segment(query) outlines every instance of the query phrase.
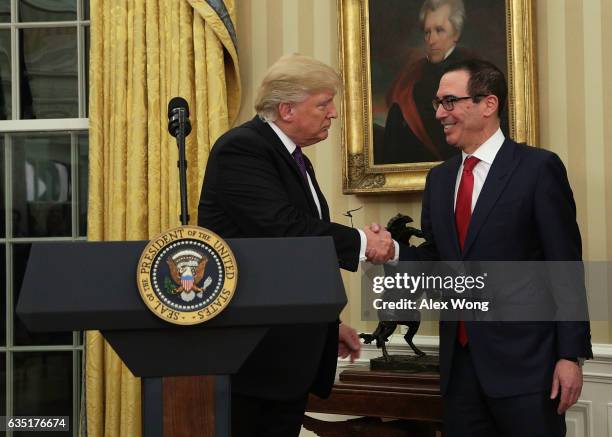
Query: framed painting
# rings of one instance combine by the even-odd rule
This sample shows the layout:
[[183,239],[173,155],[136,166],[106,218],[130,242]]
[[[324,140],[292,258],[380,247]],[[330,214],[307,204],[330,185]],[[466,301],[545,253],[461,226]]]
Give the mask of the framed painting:
[[446,143],[441,124],[436,119],[432,104],[444,68],[451,63],[474,57],[491,61],[505,73],[509,86],[508,104],[502,114],[501,127],[505,134],[517,141],[537,145],[538,136],[536,67],[535,62],[534,8],[531,0],[338,0],[339,16],[340,65],[344,85],[342,104],[343,122],[342,138],[343,150],[343,193],[349,194],[418,191],[423,190],[427,172],[438,163],[460,152]]

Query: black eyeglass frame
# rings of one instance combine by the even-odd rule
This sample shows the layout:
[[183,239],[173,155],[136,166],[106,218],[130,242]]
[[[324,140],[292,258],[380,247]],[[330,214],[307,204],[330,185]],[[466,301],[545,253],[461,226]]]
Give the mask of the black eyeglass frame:
[[488,96],[487,94],[480,94],[473,96],[467,96],[459,97],[451,95],[442,97],[441,99],[437,98],[432,99],[432,106],[436,112],[441,104],[446,111],[452,111],[454,108],[454,104],[459,101],[469,99],[473,100]]

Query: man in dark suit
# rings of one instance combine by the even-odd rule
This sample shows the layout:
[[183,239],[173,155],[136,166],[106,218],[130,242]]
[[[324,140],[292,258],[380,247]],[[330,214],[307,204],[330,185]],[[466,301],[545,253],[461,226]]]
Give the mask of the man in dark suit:
[[[227,132],[215,143],[208,161],[199,207],[198,224],[211,230],[226,238],[265,237],[329,236],[333,238],[340,267],[354,272],[368,251],[370,261],[379,262],[386,258],[393,244],[389,233],[377,234],[368,229],[362,231],[331,222],[328,205],[316,180],[312,165],[300,149],[326,139],[331,121],[338,116],[333,100],[340,83],[339,75],[330,67],[311,58],[299,55],[290,55],[282,58],[269,69],[259,89],[255,104],[257,115],[250,121]],[[359,356],[360,343],[355,330],[337,322],[326,325],[297,325],[272,329],[232,380],[232,427],[234,436],[298,436],[309,391],[321,397],[328,396],[334,381],[337,356]]]
[[[460,62],[449,67],[441,79],[433,105],[448,142],[461,150],[461,154],[432,169],[428,176],[423,197],[421,226],[430,244],[420,248],[400,245],[399,260],[488,261],[581,261],[581,239],[576,220],[575,204],[564,166],[555,153],[521,144],[504,137],[500,129],[500,112],[505,104],[508,89],[502,72],[489,62],[472,60]],[[565,412],[579,397],[582,385],[581,361],[592,356],[589,322],[555,320],[546,322],[510,322],[440,321],[440,354],[441,390],[444,397],[445,437],[539,436],[544,437],[565,436]]]

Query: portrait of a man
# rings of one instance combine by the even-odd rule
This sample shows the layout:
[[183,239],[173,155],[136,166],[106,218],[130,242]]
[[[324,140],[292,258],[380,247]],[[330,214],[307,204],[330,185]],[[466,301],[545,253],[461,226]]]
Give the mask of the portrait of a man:
[[[471,58],[488,59],[506,68],[505,15],[505,2],[501,0],[476,1],[472,0],[427,0],[423,2],[411,1],[369,2],[372,86],[373,154],[374,164],[405,164],[443,161],[457,153],[456,149],[446,143],[442,125],[435,117],[432,101],[445,68],[454,63]],[[502,123],[502,129],[507,131],[507,112]]]

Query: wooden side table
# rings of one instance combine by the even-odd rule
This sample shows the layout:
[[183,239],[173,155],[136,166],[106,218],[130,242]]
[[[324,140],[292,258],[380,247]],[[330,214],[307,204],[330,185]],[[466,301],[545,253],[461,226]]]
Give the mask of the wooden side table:
[[[303,426],[323,437],[372,435],[374,431],[378,437],[389,436],[441,436],[442,410],[442,401],[439,389],[439,373],[411,373],[380,371],[372,371],[366,366],[358,366],[341,372],[334,386],[330,398],[323,400],[311,395],[307,408],[308,412],[362,416],[366,417],[342,422],[328,422],[306,417]],[[381,420],[378,418],[399,419],[391,422]]]

